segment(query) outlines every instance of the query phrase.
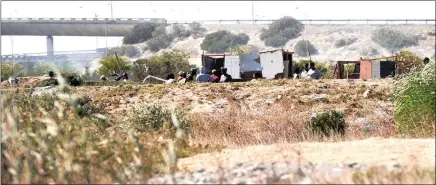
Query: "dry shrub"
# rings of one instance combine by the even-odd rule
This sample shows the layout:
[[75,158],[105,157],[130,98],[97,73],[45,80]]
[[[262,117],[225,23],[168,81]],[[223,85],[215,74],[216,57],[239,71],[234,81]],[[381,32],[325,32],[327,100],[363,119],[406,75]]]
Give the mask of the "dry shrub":
[[[161,153],[168,148],[169,140],[176,139],[170,156],[171,160],[178,157],[187,157],[210,149],[189,146],[185,140],[176,138],[171,132],[135,132],[125,129],[123,122],[112,122],[116,119],[107,119],[106,115],[98,114],[100,110],[94,109],[89,98],[77,99],[77,95],[58,92],[56,95],[34,96],[27,94],[11,94],[2,100],[2,140],[1,144],[2,152],[1,160],[2,170],[2,183],[27,184],[39,183],[44,184],[53,183],[57,184],[76,183],[80,184],[113,183],[143,183],[157,172],[163,171],[164,163]],[[65,80],[58,78],[61,87],[65,85]],[[121,126],[118,130],[116,126]]]
[[229,110],[219,114],[211,115],[201,115],[195,114],[189,117],[191,124],[191,133],[194,140],[201,141],[207,144],[212,144],[221,143],[227,145],[234,145],[238,146],[242,145],[263,144],[268,144],[281,141],[304,140],[304,121],[307,116],[295,114],[296,110],[293,115],[289,107],[281,106],[275,107],[271,109],[267,107],[259,108],[261,113],[257,113],[257,111],[251,110],[245,105],[237,104],[233,104],[229,109]]
[[[361,104],[362,108],[340,108],[341,105],[327,103],[313,102],[301,102],[295,99],[290,99],[271,104],[271,105],[263,107],[257,107],[255,110],[241,103],[233,103],[228,110],[211,114],[192,114],[187,118],[191,124],[191,134],[194,142],[205,144],[222,144],[228,146],[240,146],[262,144],[270,144],[284,142],[323,141],[340,140],[361,139],[371,137],[388,137],[395,136],[397,132],[397,128],[393,120],[393,109],[382,110],[384,114],[376,114],[372,108],[374,106],[363,101],[356,103]],[[337,133],[329,133],[330,137],[325,137],[321,134],[314,133],[306,126],[306,122],[310,119],[309,112],[317,113],[329,110],[343,110],[345,115],[345,121],[349,125],[344,136]],[[362,116],[366,119],[364,124],[354,124],[355,120]],[[322,104],[321,108],[319,104]]]

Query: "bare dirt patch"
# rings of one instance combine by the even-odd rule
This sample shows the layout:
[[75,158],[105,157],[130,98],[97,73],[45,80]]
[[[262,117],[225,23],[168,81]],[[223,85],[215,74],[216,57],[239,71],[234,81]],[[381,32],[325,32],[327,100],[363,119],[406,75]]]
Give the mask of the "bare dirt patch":
[[397,163],[403,165],[417,165],[421,167],[435,167],[435,144],[434,139],[390,139],[370,138],[370,139],[351,141],[319,143],[303,142],[292,144],[282,144],[250,146],[245,148],[231,149],[225,149],[220,152],[201,154],[188,158],[180,159],[178,165],[179,168],[186,171],[194,171],[206,167],[227,167],[232,164],[239,163],[276,162],[287,160],[288,161],[302,162],[323,163],[331,163],[336,164],[351,163],[355,162],[370,165],[380,165],[388,163]]

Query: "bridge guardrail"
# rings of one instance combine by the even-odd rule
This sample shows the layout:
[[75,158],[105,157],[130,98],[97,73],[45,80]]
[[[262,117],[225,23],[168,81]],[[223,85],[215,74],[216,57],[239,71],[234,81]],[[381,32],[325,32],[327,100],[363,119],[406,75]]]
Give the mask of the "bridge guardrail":
[[[188,24],[194,22],[199,22],[203,24],[254,24],[269,24],[277,19],[257,19],[253,20],[249,19],[221,20],[167,20],[160,18],[115,18],[114,21],[121,23],[133,23],[145,21],[163,21],[170,24]],[[322,24],[321,22],[325,22],[323,24],[327,24],[338,23],[342,22],[346,24],[358,23],[367,24],[374,23],[383,24],[399,24],[403,23],[407,24],[412,23],[417,23],[426,24],[431,23],[435,24],[436,19],[300,19],[300,21],[305,24]],[[5,23],[12,22],[52,22],[56,21],[63,22],[67,22],[82,21],[92,23],[105,23],[97,21],[111,21],[111,18],[6,18],[1,21]]]

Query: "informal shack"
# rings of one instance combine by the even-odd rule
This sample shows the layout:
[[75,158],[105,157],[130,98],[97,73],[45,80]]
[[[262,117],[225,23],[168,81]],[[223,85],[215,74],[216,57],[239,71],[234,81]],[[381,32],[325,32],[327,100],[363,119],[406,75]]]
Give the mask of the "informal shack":
[[292,58],[293,52],[286,51],[283,49],[276,49],[278,50],[273,50],[260,52],[260,61],[262,69],[262,74],[264,78],[268,79],[287,78],[291,78],[293,77],[292,72]]
[[[362,59],[359,61],[337,61],[333,76],[338,79],[364,79],[381,78],[385,78],[396,75],[397,64],[396,61],[388,61],[388,59],[396,59],[395,55],[390,57],[379,58],[373,59]],[[352,71],[347,71],[346,68],[347,65],[353,65],[354,67]]]

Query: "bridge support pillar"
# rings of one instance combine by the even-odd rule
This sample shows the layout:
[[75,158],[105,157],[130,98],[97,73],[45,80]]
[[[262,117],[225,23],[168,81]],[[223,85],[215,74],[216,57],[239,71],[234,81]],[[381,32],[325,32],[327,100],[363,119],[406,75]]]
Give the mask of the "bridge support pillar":
[[53,41],[53,37],[51,36],[47,36],[47,55],[48,59],[50,62],[54,62],[54,52]]

